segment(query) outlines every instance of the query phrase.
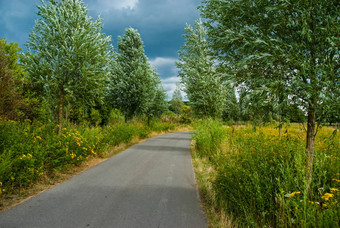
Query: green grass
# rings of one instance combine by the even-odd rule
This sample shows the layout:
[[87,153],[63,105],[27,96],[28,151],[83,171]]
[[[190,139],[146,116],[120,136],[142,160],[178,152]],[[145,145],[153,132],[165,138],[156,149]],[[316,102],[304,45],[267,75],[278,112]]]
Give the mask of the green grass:
[[280,138],[274,126],[263,127],[254,132],[251,127],[234,128],[230,127],[225,127],[211,120],[195,123],[196,130],[194,136],[197,158],[208,162],[212,170],[208,172],[214,175],[207,180],[211,183],[210,191],[214,192],[214,207],[216,211],[225,211],[237,220],[238,226],[245,227],[338,227],[340,219],[339,170],[340,154],[339,135],[331,128],[322,128],[318,134],[315,146],[314,171],[311,190],[308,195],[305,168],[305,140],[304,133],[299,126],[286,126]]

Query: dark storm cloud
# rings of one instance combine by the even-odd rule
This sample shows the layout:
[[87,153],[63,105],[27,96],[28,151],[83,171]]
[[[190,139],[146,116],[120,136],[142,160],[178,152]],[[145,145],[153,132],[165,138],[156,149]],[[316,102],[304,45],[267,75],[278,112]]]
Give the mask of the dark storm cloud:
[[107,4],[98,4],[102,1],[96,0],[88,0],[87,2],[91,15],[96,15],[101,14],[104,20],[104,32],[113,35],[113,39],[117,40],[117,35],[123,34],[125,28],[130,26],[138,29],[144,42],[146,52],[149,58],[154,58],[158,56],[177,56],[177,52],[183,43],[182,35],[186,23],[191,23],[200,16],[196,8],[200,4],[200,0],[167,0],[163,1],[159,0],[142,0],[138,1],[134,0],[131,1],[130,7],[121,8],[117,8],[116,1],[103,0]]
[[36,5],[41,3],[39,0],[29,0],[31,1],[23,0],[0,0],[0,38],[6,38],[8,42],[18,42],[20,47],[23,47],[23,44],[27,41],[29,33],[34,25],[34,21],[38,18],[36,14],[37,10]]
[[[117,48],[117,43],[118,37],[123,35],[125,28],[130,27],[137,28],[144,42],[146,55],[150,58],[150,62],[157,68],[170,97],[175,86],[177,80],[177,70],[174,63],[177,58],[177,52],[183,44],[184,40],[182,36],[184,29],[186,23],[192,24],[194,20],[199,19],[199,11],[196,9],[202,0],[84,0],[85,5],[89,8],[89,15],[96,19],[99,13],[103,19],[104,27],[103,32],[112,36],[114,47]],[[36,19],[38,19],[36,5],[41,3],[39,0],[0,0],[0,37],[5,37],[10,42],[17,42],[21,48],[27,40]]]

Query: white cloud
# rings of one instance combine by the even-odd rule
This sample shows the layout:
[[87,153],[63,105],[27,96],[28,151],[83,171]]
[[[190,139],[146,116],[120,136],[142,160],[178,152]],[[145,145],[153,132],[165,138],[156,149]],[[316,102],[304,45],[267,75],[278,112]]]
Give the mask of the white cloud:
[[174,66],[177,59],[175,58],[158,57],[155,58],[149,61],[151,65],[157,68],[167,66],[172,65]]
[[130,9],[130,10],[134,9],[139,1],[140,0],[101,0],[95,5],[97,6],[92,6],[96,11],[105,12],[114,9],[122,10],[123,9]]
[[168,78],[162,79],[161,78],[162,84],[168,95],[168,98],[171,99],[174,91],[176,88],[176,82],[177,84],[180,80],[180,78],[176,76],[173,76]]

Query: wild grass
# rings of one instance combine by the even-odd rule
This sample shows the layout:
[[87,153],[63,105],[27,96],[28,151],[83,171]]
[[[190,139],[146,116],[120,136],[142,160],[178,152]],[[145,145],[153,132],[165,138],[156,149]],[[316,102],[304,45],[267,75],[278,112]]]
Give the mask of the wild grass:
[[[336,129],[324,127],[318,132],[315,145],[315,155],[313,168],[314,172],[311,189],[308,193],[305,169],[306,160],[305,145],[305,134],[301,126],[295,125],[286,125],[280,138],[277,128],[271,125],[259,128],[255,131],[252,127],[225,127],[214,121],[207,120],[196,123],[196,130],[194,136],[197,155],[199,159],[206,159],[214,170],[214,174],[209,181],[215,194],[216,210],[223,210],[237,219],[238,226],[245,227],[339,227],[340,216],[340,206],[338,202],[340,198],[339,190],[340,137]],[[215,140],[217,134],[221,138]]]
[[97,157],[101,158],[111,151],[111,147],[116,147],[122,144],[131,142],[135,138],[143,139],[148,137],[153,132],[162,132],[174,129],[176,125],[154,121],[149,127],[141,122],[137,122],[133,124],[118,123],[102,127],[92,127],[69,124],[65,124],[61,135],[57,135],[58,129],[58,125],[51,123],[46,124],[36,121],[32,122],[28,120],[20,122],[0,120],[0,200],[5,195],[9,195],[30,188],[41,178],[52,176],[57,172],[62,172],[66,171],[72,166],[78,166],[90,159]]

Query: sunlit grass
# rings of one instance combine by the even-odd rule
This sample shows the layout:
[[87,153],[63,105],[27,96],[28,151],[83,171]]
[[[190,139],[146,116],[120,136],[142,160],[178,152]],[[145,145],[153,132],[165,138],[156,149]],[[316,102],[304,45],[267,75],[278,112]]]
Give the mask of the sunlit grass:
[[[216,174],[211,179],[211,183],[216,194],[216,200],[223,209],[241,220],[239,224],[246,226],[296,226],[300,227],[307,226],[335,226],[339,220],[339,191],[340,137],[336,130],[332,128],[324,127],[319,130],[315,144],[314,170],[311,190],[308,194],[305,167],[306,162],[305,143],[305,134],[302,125],[286,125],[281,131],[281,136],[278,130],[274,125],[261,127],[254,130],[251,126],[241,127],[225,127],[213,121],[204,121],[196,124],[195,140],[198,157],[208,160],[210,165],[214,168]],[[222,139],[212,140],[218,134]]]
[[148,126],[139,121],[134,124],[126,124],[122,123],[100,127],[92,127],[69,124],[65,124],[61,135],[57,135],[58,129],[58,125],[52,123],[46,124],[36,121],[32,123],[29,119],[21,122],[0,120],[0,197],[32,187],[39,179],[52,175],[57,172],[61,172],[65,171],[71,166],[77,166],[90,159],[96,157],[102,158],[108,153],[112,147],[117,147],[121,144],[126,144],[130,142],[135,138],[142,139],[147,138],[153,132],[165,132],[170,130],[174,130],[176,126],[172,124],[154,121]]

